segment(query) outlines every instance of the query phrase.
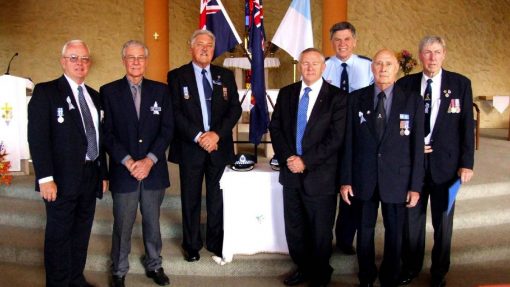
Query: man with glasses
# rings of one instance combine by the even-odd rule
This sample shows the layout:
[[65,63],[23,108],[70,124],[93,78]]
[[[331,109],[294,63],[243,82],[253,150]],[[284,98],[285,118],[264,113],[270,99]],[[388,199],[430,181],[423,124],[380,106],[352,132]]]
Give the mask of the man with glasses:
[[148,61],[148,48],[142,43],[131,39],[122,46],[122,59],[126,72],[125,77],[100,87],[100,93],[105,113],[104,123],[105,145],[109,160],[114,219],[111,256],[112,264],[112,285],[116,287],[124,286],[125,276],[128,271],[132,229],[139,204],[142,217],[143,240],[146,252],[143,261],[147,276],[153,279],[155,283],[162,286],[170,283],[162,268],[160,222],[160,209],[165,193],[170,184],[165,152],[170,143],[173,132],[173,118],[171,104],[166,85],[143,77]]
[[40,83],[35,86],[32,98],[28,106],[28,139],[36,177],[36,187],[44,201],[46,208],[46,221],[44,251],[44,260],[46,272],[46,287],[91,286],[85,279],[83,272],[85,266],[88,246],[95,210],[96,196],[100,198],[107,189],[105,156],[101,148],[100,106],[98,93],[84,84],[91,64],[88,46],[82,40],[71,40],[64,45],[60,62],[64,72],[63,76],[50,82]]

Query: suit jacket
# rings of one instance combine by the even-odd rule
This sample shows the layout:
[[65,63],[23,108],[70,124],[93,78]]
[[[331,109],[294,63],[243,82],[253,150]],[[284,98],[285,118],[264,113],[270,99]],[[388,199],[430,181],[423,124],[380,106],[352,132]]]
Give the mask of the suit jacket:
[[[341,181],[342,185],[352,185],[354,196],[362,200],[370,200],[378,186],[381,200],[386,203],[402,203],[406,201],[406,196],[408,191],[420,192],[423,183],[424,171],[423,163],[424,157],[424,122],[424,106],[422,98],[416,93],[406,93],[395,84],[393,90],[393,98],[388,121],[381,142],[378,141],[375,127],[374,84],[354,92],[349,97],[349,106],[348,110],[345,147],[342,158]],[[401,133],[403,122],[408,116],[409,134]]]
[[[52,176],[57,186],[59,194],[77,192],[83,169],[86,155],[87,141],[81,116],[71,88],[65,77],[61,77],[53,81],[37,84],[34,89],[33,95],[28,105],[28,140],[36,176],[36,190],[39,191],[38,180],[45,177]],[[99,157],[96,163],[102,179],[107,179],[107,173],[105,156],[102,146],[102,128],[99,124]],[[95,105],[100,120],[100,102],[98,92],[87,86],[87,90]],[[97,197],[102,198],[102,184],[100,180],[96,190]],[[62,117],[64,121],[59,123],[57,114],[60,109],[63,113]]]
[[[441,83],[440,107],[432,133],[430,143],[434,152],[429,154],[429,162],[432,179],[437,184],[445,183],[449,181],[454,181],[457,177],[457,170],[460,168],[466,168],[473,169],[474,161],[474,127],[471,83],[469,79],[459,74],[447,71],[443,69]],[[421,85],[422,73],[416,73],[402,78],[397,83],[404,89],[415,92],[421,93]],[[449,111],[450,102],[457,99],[460,103],[460,113],[455,113]]]
[[[191,62],[169,72],[167,76],[174,112],[176,127],[176,133],[171,145],[169,160],[175,163],[186,161],[201,163],[209,154],[193,141],[197,134],[204,131],[203,120],[198,90],[192,64]],[[232,130],[241,115],[241,107],[233,73],[229,70],[213,65],[209,65],[213,81],[212,110],[210,129],[219,135],[218,150],[210,154],[211,163],[220,166],[233,162],[235,158],[233,148]]]
[[347,103],[347,95],[338,88],[324,81],[320,90],[318,96],[307,123],[302,142],[302,153],[301,157],[307,167],[303,174],[293,174],[285,164],[288,157],[296,154],[296,133],[297,115],[301,85],[301,81],[280,89],[270,125],[270,132],[273,146],[278,159],[281,164],[279,180],[282,185],[291,188],[303,188],[306,193],[313,195],[333,194],[338,192],[336,181],[338,162],[338,153],[344,139]]
[[135,161],[145,158],[150,152],[158,158],[147,177],[143,180],[144,188],[151,190],[164,189],[170,186],[168,170],[165,153],[170,143],[174,128],[172,107],[167,88],[165,84],[144,78],[141,87],[140,119],[137,116],[130,85],[126,77],[100,87],[100,94],[104,109],[104,120],[105,148],[109,155],[110,188],[112,192],[126,193],[136,191],[139,183],[121,162],[129,154]]

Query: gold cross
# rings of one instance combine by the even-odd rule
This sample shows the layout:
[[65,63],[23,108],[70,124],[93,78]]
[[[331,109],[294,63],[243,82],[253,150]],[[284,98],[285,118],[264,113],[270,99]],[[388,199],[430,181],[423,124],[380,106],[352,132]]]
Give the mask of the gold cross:
[[159,36],[159,35],[156,31],[153,35],[154,39],[157,40],[158,40]]
[[2,111],[3,109],[2,117],[8,125],[13,117],[11,111],[12,113],[12,107],[9,103],[5,102],[3,107],[0,108]]

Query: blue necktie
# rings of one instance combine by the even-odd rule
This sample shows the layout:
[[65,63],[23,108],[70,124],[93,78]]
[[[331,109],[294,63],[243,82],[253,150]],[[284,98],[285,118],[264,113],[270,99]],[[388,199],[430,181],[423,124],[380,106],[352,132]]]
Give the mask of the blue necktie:
[[340,82],[340,88],[344,91],[349,92],[349,81],[347,71],[347,64],[345,63],[343,63],[341,64],[343,68],[342,70]]
[[299,102],[298,108],[297,121],[296,144],[296,149],[297,155],[302,155],[302,141],[304,133],[306,128],[307,122],[307,112],[309,100],[309,93],[311,90],[311,88],[307,87],[304,89],[304,93]]
[[207,71],[204,68],[201,73],[202,73],[202,81],[206,105],[207,111],[209,128],[211,124],[211,115],[212,111],[211,107],[212,97],[213,91],[208,80],[206,76]]
[[425,124],[425,137],[427,137],[431,130],[430,122],[431,110],[431,106],[432,100],[431,102],[432,92],[431,83],[433,82],[432,79],[427,79],[427,84],[424,95],[425,115],[425,120],[424,118]]
[[96,159],[98,155],[98,151],[96,137],[96,132],[90,111],[85,99],[82,86],[78,86],[78,95],[80,108],[85,127],[85,131],[87,140],[87,151],[86,155],[92,161]]

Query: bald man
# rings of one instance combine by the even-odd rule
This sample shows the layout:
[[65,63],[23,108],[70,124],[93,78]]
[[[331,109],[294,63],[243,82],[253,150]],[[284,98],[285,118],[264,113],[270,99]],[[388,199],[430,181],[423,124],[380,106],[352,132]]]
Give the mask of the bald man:
[[397,286],[400,267],[400,254],[406,207],[411,208],[415,206],[419,198],[423,177],[423,122],[424,118],[422,97],[418,94],[406,93],[395,84],[399,66],[394,52],[384,49],[375,54],[371,67],[375,80],[374,84],[350,94],[347,121],[345,147],[342,159],[340,192],[343,200],[350,205],[353,199],[360,201],[360,223],[357,240],[357,249],[360,286],[372,286],[378,274],[375,262],[374,232],[378,214],[379,203],[381,205],[385,232],[383,260],[379,272],[380,286]]

